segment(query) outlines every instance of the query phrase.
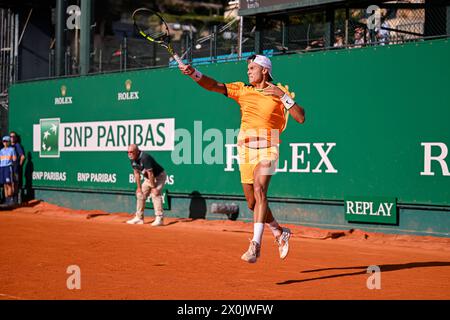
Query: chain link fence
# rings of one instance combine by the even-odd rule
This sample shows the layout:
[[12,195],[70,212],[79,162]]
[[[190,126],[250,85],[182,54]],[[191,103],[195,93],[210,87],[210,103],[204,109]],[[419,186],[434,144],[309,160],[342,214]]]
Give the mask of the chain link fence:
[[0,8],[0,136],[8,132],[8,123],[7,123],[9,107],[8,92],[9,85],[17,80],[17,74],[15,66],[17,65],[18,50],[19,42],[19,19],[18,14],[9,9],[4,9]]
[[[376,1],[377,6],[366,7],[354,2],[328,8],[284,12],[280,14],[273,13],[263,16],[238,16],[237,0],[223,12],[219,5],[210,4],[209,12],[203,8],[201,21],[197,15],[163,14],[168,20],[174,49],[186,62],[196,65],[241,60],[258,51],[269,56],[310,51],[352,48],[359,48],[367,46],[387,45],[447,37],[450,35],[450,1],[408,0],[410,1]],[[114,1],[117,6],[106,12],[98,11],[92,26],[92,39],[89,74],[115,72],[137,69],[176,66],[166,49],[142,39],[134,30],[127,2]],[[39,20],[39,16],[26,9],[20,18],[18,13],[8,8],[0,8],[0,132],[7,130],[8,99],[7,90],[10,84],[22,79],[18,76],[19,64],[20,40],[34,19]],[[65,29],[64,76],[80,75],[80,32],[76,29]],[[50,41],[48,52],[35,52],[44,60],[48,54],[48,78],[56,77],[55,70],[55,35],[49,35]],[[54,20],[49,25],[50,30],[55,29]],[[72,4],[79,4],[79,1],[71,0]],[[185,6],[183,1],[174,2]],[[139,5],[146,5],[142,0]]]
[[272,50],[276,54],[291,52],[345,48],[358,48],[366,46],[395,44],[449,36],[447,25],[447,6],[441,6],[425,5],[424,1],[416,1],[407,4],[387,3],[367,8],[336,8],[332,11],[323,10],[304,12],[289,15],[288,17],[276,16],[264,20],[263,40],[262,48]]
[[[237,59],[239,54],[239,41],[240,21],[240,17],[234,17],[221,24],[213,25],[208,26],[200,30],[191,25],[174,26],[178,29],[172,32],[172,44],[175,50],[185,62],[199,64],[226,61]],[[145,40],[133,33],[122,37],[115,36],[97,37],[98,38],[94,46],[92,62],[92,72],[102,72],[161,66],[175,65],[166,49]],[[243,51],[249,52],[254,50],[254,41],[251,35],[243,39]],[[247,22],[246,25],[247,29],[251,24]]]
[[[447,36],[447,7],[441,6],[425,5],[424,1],[415,0],[405,4],[389,2],[379,4],[375,7],[369,8],[336,7],[331,10],[305,11],[264,17],[259,28],[256,17],[227,16],[219,23],[209,23],[200,28],[190,23],[172,23],[170,26],[173,31],[173,46],[186,62],[197,64],[227,61],[241,59],[253,53],[258,44],[264,54],[275,55],[296,52],[348,48],[358,48],[367,46],[395,44]],[[122,25],[128,24],[127,37],[110,36],[98,41],[102,46],[94,46],[94,52],[92,72],[100,72],[171,65],[175,66],[165,49],[147,42],[137,37],[131,29],[131,20]]]
[[[449,36],[448,18],[450,5],[441,1],[439,5],[421,0],[377,2],[375,11],[362,6],[356,7],[359,2],[350,2],[341,6],[276,13],[258,17],[252,16],[238,17],[236,8],[224,11],[213,7],[214,14],[205,14],[201,21],[198,16],[163,14],[169,23],[174,50],[188,63],[200,64],[244,59],[257,50],[269,56],[297,52],[346,48],[356,48],[368,46],[395,44]],[[112,14],[106,14],[95,18],[92,27],[90,73],[103,73],[146,68],[176,66],[165,49],[149,42],[135,33],[129,10],[122,10],[123,5]],[[65,29],[64,76],[79,75],[80,31]],[[48,77],[55,77],[55,49],[53,41],[48,54]]]

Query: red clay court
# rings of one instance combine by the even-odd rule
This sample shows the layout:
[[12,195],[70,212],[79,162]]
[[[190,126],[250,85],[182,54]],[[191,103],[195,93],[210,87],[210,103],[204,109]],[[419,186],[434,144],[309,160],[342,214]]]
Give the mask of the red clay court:
[[[9,211],[0,211],[0,299],[200,299],[204,300],[221,299],[273,299],[277,300],[324,299],[450,299],[450,239],[442,238],[375,234],[359,231],[332,231],[289,225],[293,232],[290,255],[283,261],[279,259],[277,249],[269,230],[265,231],[261,256],[256,264],[248,264],[240,260],[240,255],[246,250],[253,226],[249,223],[224,220],[197,220],[168,218],[164,227],[154,228],[149,225],[152,219],[147,219],[145,225],[128,225],[123,222],[130,216],[124,213],[110,214],[97,211],[77,211],[35,201],[26,206]],[[67,290],[66,283],[69,276],[66,272],[69,265],[78,265],[81,271],[81,290]],[[381,269],[381,289],[369,290],[366,285],[368,265],[378,265]]]

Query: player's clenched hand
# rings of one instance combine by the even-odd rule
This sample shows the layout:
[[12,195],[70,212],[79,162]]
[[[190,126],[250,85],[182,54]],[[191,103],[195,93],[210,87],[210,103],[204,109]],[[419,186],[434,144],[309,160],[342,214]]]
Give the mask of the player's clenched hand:
[[268,85],[267,87],[263,89],[263,94],[266,95],[271,95],[279,97],[281,97],[285,94],[284,93],[279,87],[274,85],[274,84],[267,82],[265,83]]
[[179,65],[179,68],[184,75],[190,75],[196,70],[190,65]]

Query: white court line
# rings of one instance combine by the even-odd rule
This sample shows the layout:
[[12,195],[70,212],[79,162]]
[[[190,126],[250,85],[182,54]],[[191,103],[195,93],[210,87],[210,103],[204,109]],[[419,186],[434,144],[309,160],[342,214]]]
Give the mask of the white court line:
[[0,292],[0,297],[5,297],[14,299],[21,300],[22,298],[6,294],[1,294]]

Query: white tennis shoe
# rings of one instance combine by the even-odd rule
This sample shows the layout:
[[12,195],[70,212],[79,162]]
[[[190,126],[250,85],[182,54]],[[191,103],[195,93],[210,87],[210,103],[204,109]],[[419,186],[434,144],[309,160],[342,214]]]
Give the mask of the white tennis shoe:
[[128,224],[144,224],[144,220],[136,216],[134,218],[127,221],[125,222]]
[[163,226],[164,224],[164,220],[163,216],[156,216],[154,222],[150,225],[155,227],[158,226]]
[[282,259],[286,258],[287,255],[289,251],[289,239],[291,235],[291,233],[290,229],[282,227],[283,230],[281,235],[280,236],[276,238],[276,243],[278,244],[280,257]]
[[255,263],[259,257],[260,255],[260,246],[257,242],[253,241],[250,241],[249,249],[241,256],[241,259],[249,263]]

